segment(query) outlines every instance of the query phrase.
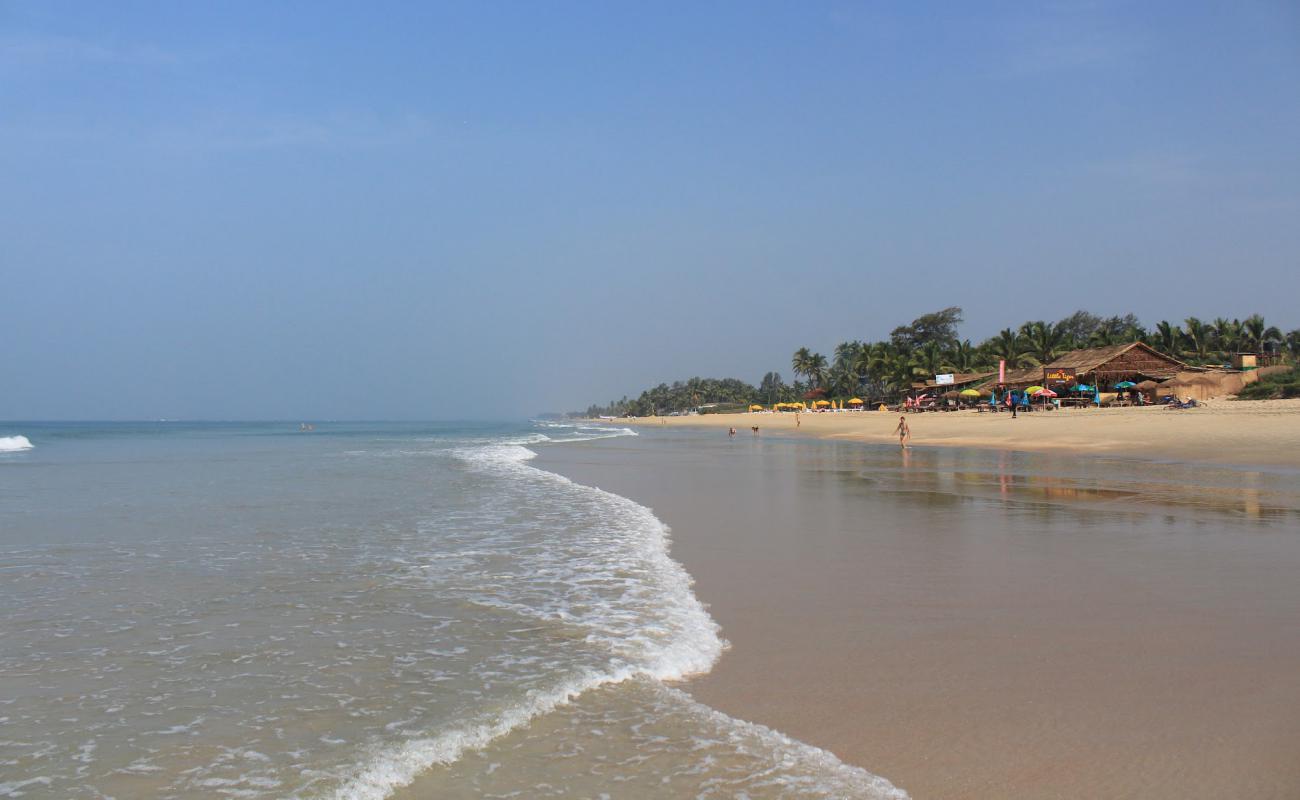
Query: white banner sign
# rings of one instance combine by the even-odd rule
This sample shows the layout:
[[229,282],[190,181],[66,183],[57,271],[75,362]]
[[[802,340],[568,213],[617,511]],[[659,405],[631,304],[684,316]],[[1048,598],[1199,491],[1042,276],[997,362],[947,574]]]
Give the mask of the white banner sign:
[[954,374],[936,374],[936,385],[949,385],[954,383]]

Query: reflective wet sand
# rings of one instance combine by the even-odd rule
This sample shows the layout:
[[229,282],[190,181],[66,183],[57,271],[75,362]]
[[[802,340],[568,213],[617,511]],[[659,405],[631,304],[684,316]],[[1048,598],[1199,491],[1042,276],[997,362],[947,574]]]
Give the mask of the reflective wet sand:
[[953,449],[899,450],[845,442],[784,440],[643,428],[641,438],[545,448],[536,464],[649,505],[674,531],[673,555],[685,564],[732,647],[712,673],[686,685],[695,698],[732,716],[762,723],[884,776],[916,797],[1292,797],[1300,795],[1300,479],[1296,471],[1197,467],[1116,459]]

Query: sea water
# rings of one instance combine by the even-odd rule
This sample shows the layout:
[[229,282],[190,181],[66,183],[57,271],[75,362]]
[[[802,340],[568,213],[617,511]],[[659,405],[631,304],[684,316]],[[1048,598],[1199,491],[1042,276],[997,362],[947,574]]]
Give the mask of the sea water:
[[887,781],[771,730],[725,716],[690,699],[673,682],[709,670],[726,646],[718,627],[692,593],[691,578],[670,556],[668,529],[643,505],[530,466],[535,447],[634,434],[627,429],[542,422],[525,424],[317,424],[311,432],[285,423],[22,424],[0,429],[0,798],[217,797],[264,798],[521,797],[904,797]]

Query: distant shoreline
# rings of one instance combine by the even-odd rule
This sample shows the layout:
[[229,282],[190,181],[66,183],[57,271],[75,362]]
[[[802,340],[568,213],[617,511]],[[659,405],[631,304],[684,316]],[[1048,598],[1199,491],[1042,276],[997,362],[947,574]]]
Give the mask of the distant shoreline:
[[[1170,410],[1160,407],[1040,411],[1011,417],[1010,413],[980,413],[973,411],[906,413],[914,447],[964,447],[1121,456],[1197,463],[1300,468],[1300,399],[1251,401],[1212,401],[1196,409]],[[737,436],[752,436],[751,426],[759,426],[759,434],[844,439],[897,446],[896,427],[900,414],[876,411],[846,411],[840,412],[780,413],[762,412],[631,418],[590,421],[637,427],[737,428]]]

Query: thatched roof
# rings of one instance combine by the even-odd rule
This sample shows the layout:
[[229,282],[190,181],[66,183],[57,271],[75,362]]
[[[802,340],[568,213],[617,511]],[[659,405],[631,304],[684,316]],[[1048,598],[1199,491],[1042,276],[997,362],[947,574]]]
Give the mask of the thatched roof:
[[[989,370],[985,372],[971,373],[955,373],[951,384],[941,384],[946,386],[950,385],[956,387],[984,380],[997,373]],[[934,380],[928,380],[919,386],[927,388],[933,388],[940,385]]]
[[[1011,387],[1021,387],[1042,383],[1043,371],[1041,366],[1021,369],[1010,369],[1006,371],[1004,385]],[[984,389],[992,389],[998,385],[997,374],[991,373],[991,379],[977,388]]]
[[1044,366],[1048,370],[1063,370],[1078,374],[1092,373],[1112,361],[1134,350],[1140,351],[1139,355],[1143,357],[1144,368],[1123,371],[1136,371],[1156,377],[1173,374],[1184,367],[1183,363],[1154,349],[1140,341],[1125,344],[1076,350],[1065,354]]

